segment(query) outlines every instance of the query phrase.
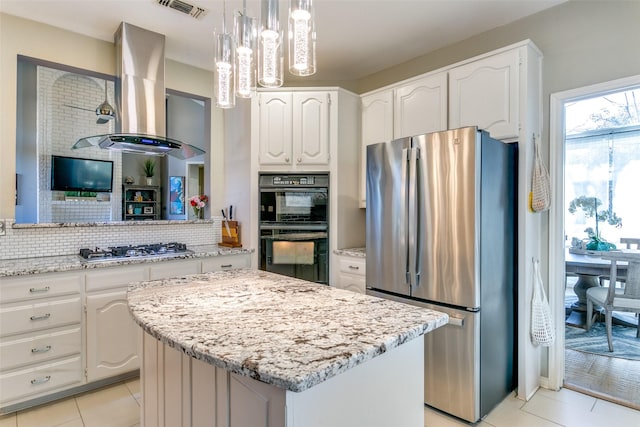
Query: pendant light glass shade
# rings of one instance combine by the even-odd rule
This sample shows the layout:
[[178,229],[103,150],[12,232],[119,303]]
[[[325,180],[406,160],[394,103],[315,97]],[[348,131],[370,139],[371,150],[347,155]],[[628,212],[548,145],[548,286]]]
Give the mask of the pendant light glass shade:
[[235,106],[235,85],[234,81],[235,73],[235,46],[233,38],[230,34],[224,32],[217,35],[216,51],[215,58],[215,73],[214,94],[216,101],[216,106],[222,108],[231,108]]
[[290,0],[289,15],[289,72],[294,75],[301,76],[306,76],[313,75],[316,71],[315,51],[316,43],[316,35],[312,0]]
[[261,24],[259,39],[258,81],[261,86],[266,87],[280,87],[283,83],[283,37],[279,21],[279,9],[278,0],[261,0],[262,7]]
[[257,45],[257,26],[256,19],[247,16],[242,13],[235,16],[236,57],[236,96],[243,98],[250,98],[256,92],[256,67]]

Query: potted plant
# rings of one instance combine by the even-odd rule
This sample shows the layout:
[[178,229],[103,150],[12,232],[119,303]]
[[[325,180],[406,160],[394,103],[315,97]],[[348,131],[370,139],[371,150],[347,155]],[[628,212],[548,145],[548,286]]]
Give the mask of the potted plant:
[[148,159],[144,161],[143,172],[146,178],[147,184],[148,185],[152,185],[152,178],[154,175],[155,166],[155,162],[150,159]]
[[568,209],[570,213],[574,214],[579,208],[583,211],[586,218],[595,217],[595,231],[591,226],[584,230],[588,236],[584,245],[584,249],[589,250],[603,251],[616,250],[615,244],[609,243],[601,236],[598,225],[599,222],[606,222],[618,228],[622,227],[622,221],[612,209],[598,211],[598,208],[602,203],[597,197],[580,196],[571,201]]

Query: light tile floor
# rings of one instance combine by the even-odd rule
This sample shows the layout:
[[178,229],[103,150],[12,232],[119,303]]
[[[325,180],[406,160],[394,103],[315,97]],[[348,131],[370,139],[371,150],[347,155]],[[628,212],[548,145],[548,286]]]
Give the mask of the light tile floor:
[[[566,389],[557,392],[540,389],[529,402],[524,402],[512,396],[508,397],[476,426],[480,427],[550,427],[565,426],[569,427],[640,426],[640,411],[617,405]],[[0,418],[0,427],[126,427],[139,426],[139,380],[132,380],[54,403],[8,415]],[[425,409],[425,427],[460,427],[469,425],[433,410]]]

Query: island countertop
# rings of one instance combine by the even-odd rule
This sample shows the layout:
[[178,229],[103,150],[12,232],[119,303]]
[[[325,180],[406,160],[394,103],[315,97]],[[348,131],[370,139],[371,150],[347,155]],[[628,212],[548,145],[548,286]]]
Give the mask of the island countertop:
[[439,312],[334,288],[268,272],[248,269],[193,275],[180,278],[132,283],[127,291],[129,308],[136,322],[149,334],[164,343],[192,357],[224,369],[291,391],[300,392],[365,362],[447,323],[448,315]]

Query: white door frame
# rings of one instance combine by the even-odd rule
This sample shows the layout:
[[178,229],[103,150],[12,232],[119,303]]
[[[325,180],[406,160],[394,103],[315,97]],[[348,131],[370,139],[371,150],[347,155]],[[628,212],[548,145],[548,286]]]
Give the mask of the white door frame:
[[191,192],[190,183],[190,167],[194,165],[201,165],[205,168],[205,164],[204,160],[199,161],[185,161],[185,186],[184,190],[185,194],[185,209],[186,219],[189,219],[191,206],[189,202],[190,197],[194,195],[199,195],[199,192],[195,194]]
[[564,104],[570,102],[640,86],[640,75],[629,77],[570,90],[551,94],[550,99],[550,170],[552,193],[552,200],[549,218],[549,301],[556,324],[556,340],[549,350],[549,388],[556,390],[562,387],[564,378],[565,314],[564,301],[565,280],[564,247],[564,144],[565,125]]

